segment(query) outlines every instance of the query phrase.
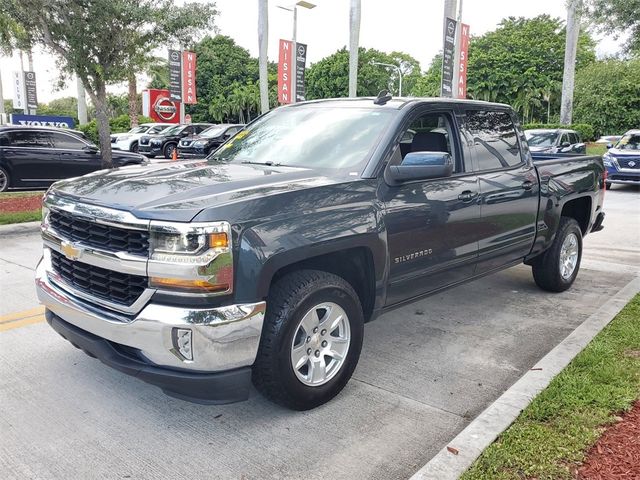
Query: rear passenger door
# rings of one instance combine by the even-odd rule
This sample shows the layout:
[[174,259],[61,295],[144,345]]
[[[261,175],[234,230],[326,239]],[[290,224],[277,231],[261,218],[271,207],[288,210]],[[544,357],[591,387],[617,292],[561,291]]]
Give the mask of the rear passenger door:
[[56,177],[56,168],[58,160],[57,152],[53,150],[47,131],[26,128],[8,132],[8,145],[4,147],[4,156],[10,170],[10,174],[14,183],[20,182],[25,186],[45,186],[61,177]]
[[539,184],[537,175],[529,155],[524,154],[520,144],[526,141],[516,128],[510,112],[506,110],[465,109],[465,130],[472,143],[474,161],[479,181],[480,197],[481,232],[479,240],[479,256],[476,274],[481,274],[507,265],[525,257],[531,249],[535,235],[539,196]]

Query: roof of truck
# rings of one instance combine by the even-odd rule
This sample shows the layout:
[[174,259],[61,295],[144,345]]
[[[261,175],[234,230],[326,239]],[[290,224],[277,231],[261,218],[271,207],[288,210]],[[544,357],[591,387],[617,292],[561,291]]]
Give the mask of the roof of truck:
[[456,99],[440,97],[393,97],[382,105],[375,104],[376,97],[357,97],[355,98],[337,98],[313,100],[286,105],[286,108],[294,108],[298,106],[314,104],[324,104],[328,106],[336,106],[361,108],[364,107],[375,107],[395,109],[400,109],[411,104],[427,102],[430,103],[456,104],[475,106],[487,106],[503,108],[510,108],[510,105],[505,104],[465,99]]

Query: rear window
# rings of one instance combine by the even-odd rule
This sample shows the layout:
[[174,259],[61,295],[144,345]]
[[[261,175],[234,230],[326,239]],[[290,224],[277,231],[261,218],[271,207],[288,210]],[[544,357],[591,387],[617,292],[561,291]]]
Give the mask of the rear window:
[[512,167],[521,164],[522,160],[516,130],[510,115],[506,112],[483,110],[470,110],[465,113],[467,117],[466,126],[473,139],[479,170],[491,170]]

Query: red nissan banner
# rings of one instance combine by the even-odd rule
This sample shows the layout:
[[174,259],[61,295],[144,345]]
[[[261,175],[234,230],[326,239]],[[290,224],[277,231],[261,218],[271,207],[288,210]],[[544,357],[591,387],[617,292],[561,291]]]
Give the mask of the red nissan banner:
[[469,42],[470,38],[469,33],[469,25],[465,24],[461,24],[460,39],[460,56],[458,60],[459,63],[458,68],[459,75],[458,82],[458,91],[457,98],[466,98],[467,90],[467,74],[468,54]]
[[196,85],[195,81],[196,75],[196,53],[188,51],[182,51],[182,75],[183,77],[182,82],[183,94],[182,99],[184,104],[197,104],[196,93]]
[[278,100],[280,104],[288,104],[292,102],[292,70],[294,62],[292,53],[293,47],[291,41],[279,39],[279,53],[278,76]]

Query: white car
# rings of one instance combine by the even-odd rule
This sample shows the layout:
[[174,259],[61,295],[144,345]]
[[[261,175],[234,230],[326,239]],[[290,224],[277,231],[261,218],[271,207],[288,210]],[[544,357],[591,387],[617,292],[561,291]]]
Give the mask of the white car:
[[163,123],[145,123],[131,129],[129,132],[112,134],[111,137],[111,145],[113,149],[135,152],[138,153],[138,143],[140,138],[145,134],[154,134],[159,133],[169,127],[175,126],[175,124]]

